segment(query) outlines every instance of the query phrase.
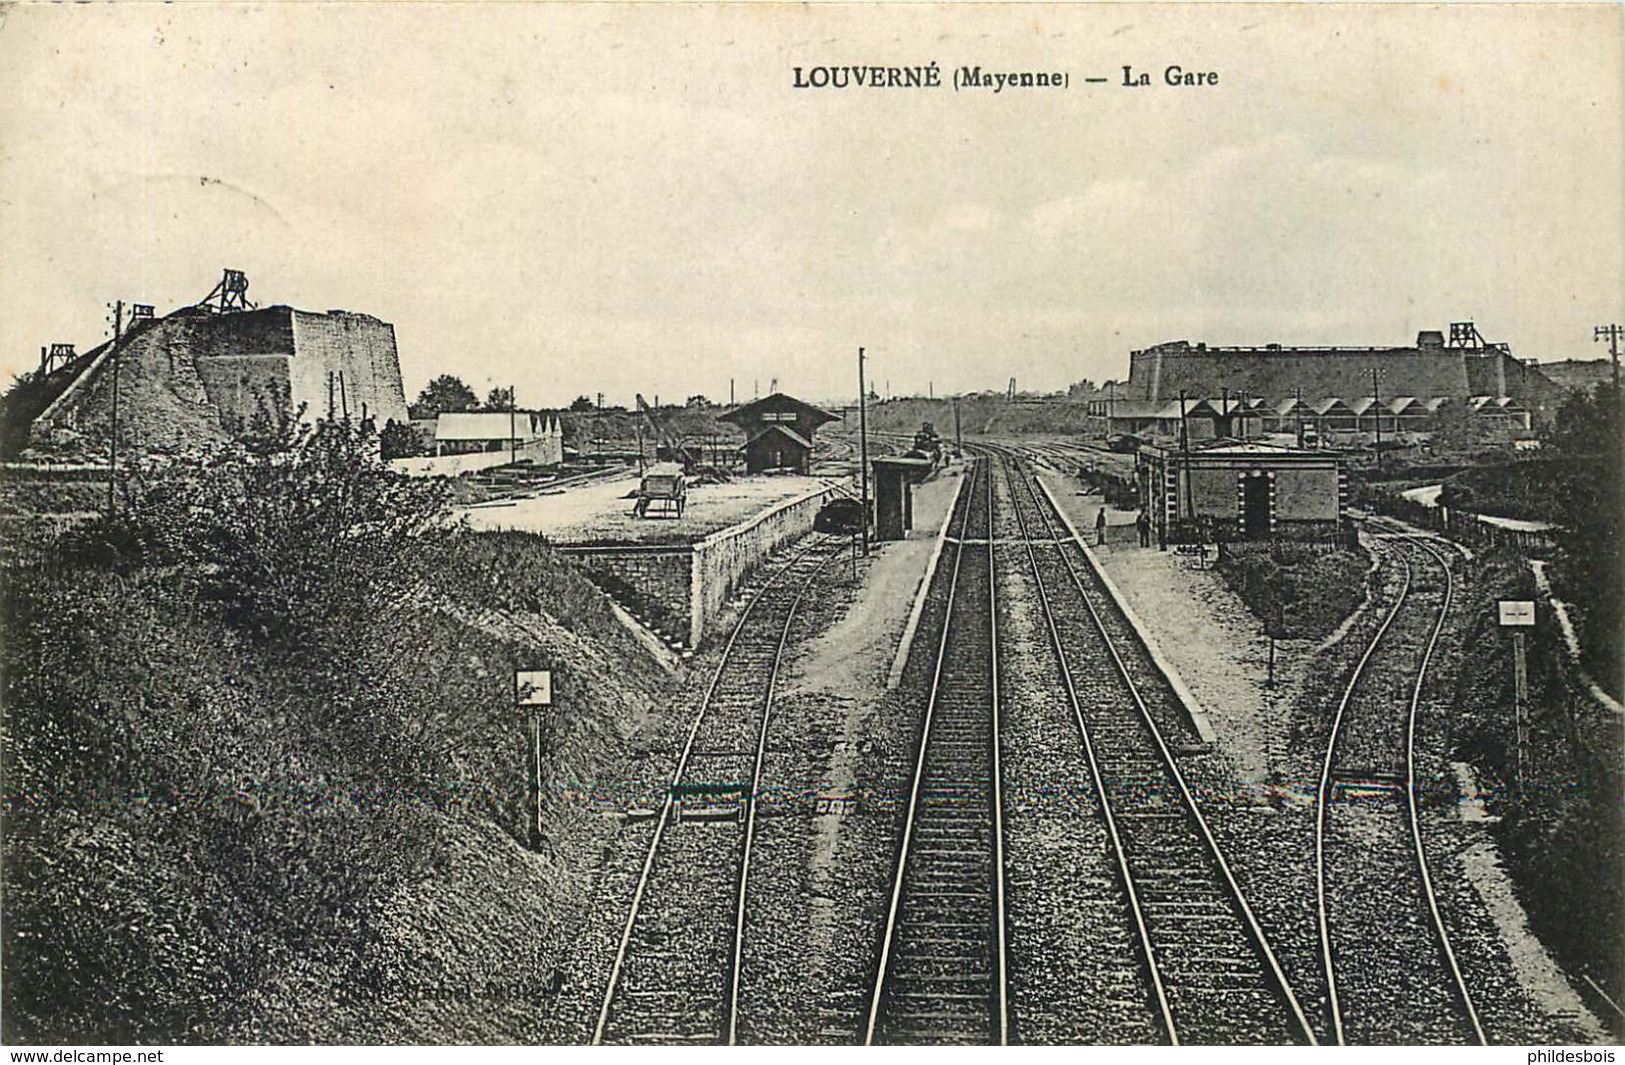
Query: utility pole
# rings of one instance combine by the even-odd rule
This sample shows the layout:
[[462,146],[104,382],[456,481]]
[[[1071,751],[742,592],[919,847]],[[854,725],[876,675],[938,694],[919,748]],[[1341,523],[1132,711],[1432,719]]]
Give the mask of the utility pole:
[[1373,401],[1372,408],[1375,421],[1375,441],[1378,460],[1379,465],[1381,458],[1381,406],[1378,388],[1378,381],[1379,371],[1374,366],[1371,371],[1372,385],[1372,397]]
[[954,426],[956,445],[956,453],[961,459],[963,455],[963,450],[959,402],[959,398],[955,395],[953,403]]
[[510,417],[510,466],[517,463],[517,445],[516,422],[517,407],[516,398],[516,386],[510,384],[508,402]]
[[1191,483],[1189,442],[1186,403],[1187,394],[1182,389],[1179,393],[1180,407],[1180,444],[1184,470],[1185,490],[1188,520],[1195,522],[1193,489]]
[[121,299],[114,304],[114,335],[110,352],[112,364],[109,476],[107,509],[110,515],[115,505],[115,492],[117,477],[118,435],[119,371],[121,361],[119,347],[122,333],[123,303]]
[[1594,330],[1594,342],[1608,341],[1612,360],[1612,381],[1617,401],[1620,393],[1621,379],[1619,342],[1625,335],[1625,328],[1616,323],[1603,326],[1597,326]]
[[730,376],[729,385],[729,406],[732,407],[735,405],[735,379]]
[[866,390],[864,368],[865,350],[861,345],[858,349],[858,374],[860,393],[860,497],[862,508],[862,539],[863,553],[866,557],[869,552],[869,525],[868,468],[866,426]]
[[1297,448],[1302,449],[1304,445],[1302,405],[1301,387],[1297,387],[1294,393],[1294,411],[1296,419],[1296,428]]

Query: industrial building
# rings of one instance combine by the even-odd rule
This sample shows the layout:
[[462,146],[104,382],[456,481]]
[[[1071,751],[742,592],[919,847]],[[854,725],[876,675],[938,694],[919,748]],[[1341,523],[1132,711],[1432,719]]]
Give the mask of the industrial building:
[[775,393],[720,416],[719,420],[733,424],[744,432],[746,439],[743,449],[747,472],[758,473],[770,470],[783,470],[805,475],[810,471],[814,434],[819,426],[838,419],[833,415],[784,393]]
[[1347,504],[1347,479],[1338,456],[1332,452],[1232,440],[1214,440],[1185,448],[1148,446],[1136,453],[1136,475],[1140,506],[1151,522],[1151,532],[1159,544],[1268,539],[1330,539],[1337,535]]
[[557,465],[563,461],[563,432],[558,418],[551,414],[532,411],[507,412],[442,412],[435,421],[434,439],[436,455],[488,452],[508,452],[517,460],[527,460],[539,465]]
[[149,307],[139,307],[114,339],[80,355],[61,344],[43,354],[39,370],[7,399],[7,454],[29,447],[57,452],[98,451],[109,447],[116,415],[120,448],[167,450],[236,439],[257,431],[272,431],[294,419],[346,418],[383,425],[408,420],[393,326],[369,315],[339,310],[312,312],[281,305],[259,309],[246,301],[247,279],[230,270],[207,300],[158,318]]
[[[1220,347],[1180,340],[1131,352],[1129,380],[1109,398],[1093,401],[1092,412],[1111,421],[1110,432],[1164,432],[1179,419],[1181,397],[1187,410],[1200,404],[1226,409],[1233,403],[1258,411],[1264,432],[1306,416],[1322,431],[1355,433],[1429,428],[1446,403],[1476,415],[1494,412],[1505,428],[1528,427],[1553,417],[1564,391],[1532,362],[1514,358],[1507,344],[1487,342],[1471,322],[1453,323],[1448,333],[1422,330],[1412,347],[1296,347],[1273,344],[1256,347]],[[1220,427],[1195,430],[1215,436],[1248,435]],[[1203,410],[1197,420],[1212,421],[1217,415]]]

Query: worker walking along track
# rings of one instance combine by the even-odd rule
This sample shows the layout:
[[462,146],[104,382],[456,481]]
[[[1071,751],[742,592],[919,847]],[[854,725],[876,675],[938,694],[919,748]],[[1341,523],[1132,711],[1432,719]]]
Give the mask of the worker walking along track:
[[776,686],[790,628],[804,597],[846,540],[819,536],[772,575],[749,601],[733,629],[685,741],[638,879],[593,1034],[594,1043],[734,1043],[739,1037],[738,1003],[746,933],[744,926],[757,802]]

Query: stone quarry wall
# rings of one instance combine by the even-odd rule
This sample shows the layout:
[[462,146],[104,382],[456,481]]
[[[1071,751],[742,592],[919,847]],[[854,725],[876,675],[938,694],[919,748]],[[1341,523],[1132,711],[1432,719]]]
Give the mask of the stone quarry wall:
[[[302,403],[307,420],[326,416],[329,374],[344,376],[344,402],[354,419],[372,415],[380,428],[390,419],[405,422],[407,415],[392,326],[370,316],[345,312],[315,314],[280,306],[220,315],[188,308],[135,328],[117,348],[119,445],[164,450],[231,439],[259,425],[273,428],[280,418],[297,414]],[[87,365],[30,426],[29,443],[35,448],[105,450],[111,426],[114,354],[105,352]],[[335,410],[341,408],[335,387]]]
[[119,439],[121,447],[170,450],[192,443],[224,441],[229,437],[191,355],[197,332],[193,319],[174,316],[142,327],[125,337],[115,353],[110,347],[88,364],[29,428],[29,446],[45,450],[76,449],[97,452],[106,450],[110,441],[115,357],[117,362]]
[[291,396],[296,407],[304,403],[309,418],[327,418],[331,378],[334,413],[347,410],[351,419],[373,418],[380,429],[391,419],[404,424],[409,422],[403,390],[393,326],[368,315],[335,310],[323,314],[292,311],[293,354],[288,369]]

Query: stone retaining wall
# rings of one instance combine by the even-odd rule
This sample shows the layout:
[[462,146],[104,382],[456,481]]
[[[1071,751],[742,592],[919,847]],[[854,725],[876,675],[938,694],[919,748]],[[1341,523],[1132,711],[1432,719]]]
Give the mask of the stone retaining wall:
[[689,646],[697,647],[705,635],[706,627],[717,615],[744,577],[774,550],[793,539],[810,532],[819,509],[834,495],[849,488],[846,481],[832,482],[817,490],[776,505],[743,523],[708,536],[692,545],[692,572],[689,583]]
[[693,568],[693,546],[683,544],[650,546],[619,545],[609,546],[560,546],[556,550],[583,569],[595,583],[660,635],[689,640],[691,633],[689,621],[692,598],[690,584]]

